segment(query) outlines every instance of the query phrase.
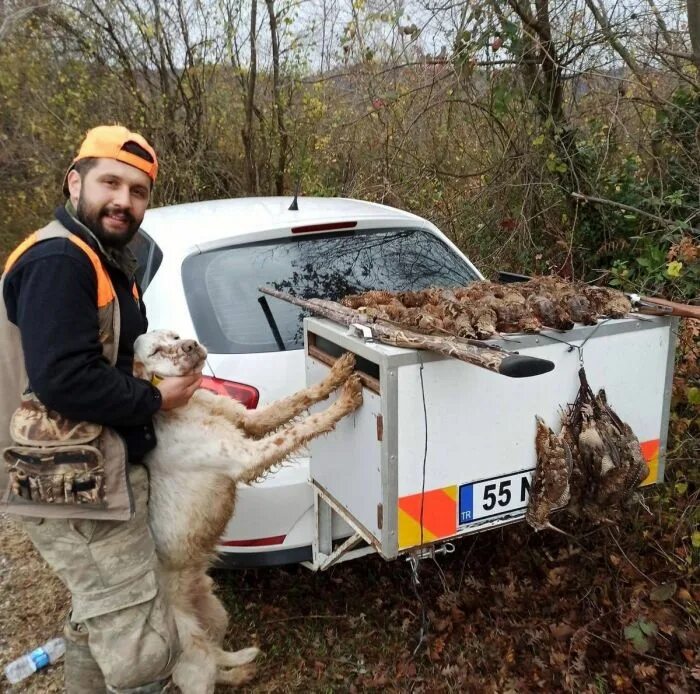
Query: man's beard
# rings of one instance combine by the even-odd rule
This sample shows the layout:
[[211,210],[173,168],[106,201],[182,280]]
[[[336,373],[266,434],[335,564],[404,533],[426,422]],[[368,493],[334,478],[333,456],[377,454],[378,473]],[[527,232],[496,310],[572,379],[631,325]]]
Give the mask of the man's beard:
[[[103,245],[114,248],[123,248],[131,241],[138,230],[142,220],[136,220],[130,212],[114,206],[106,205],[98,210],[88,207],[81,194],[79,198],[76,213],[78,220],[90,230]],[[116,213],[123,215],[128,223],[126,230],[119,232],[108,231],[104,226],[102,221],[104,217]]]

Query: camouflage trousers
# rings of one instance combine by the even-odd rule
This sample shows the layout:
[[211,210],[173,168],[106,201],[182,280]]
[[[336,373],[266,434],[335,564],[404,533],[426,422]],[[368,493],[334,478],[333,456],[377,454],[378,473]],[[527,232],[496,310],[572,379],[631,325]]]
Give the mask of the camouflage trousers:
[[[72,600],[71,632],[86,631],[89,652],[103,674],[107,691],[117,692],[140,688],[168,678],[180,651],[176,625],[159,586],[154,542],[147,522],[148,478],[145,467],[132,465],[129,475],[135,506],[135,517],[128,521],[45,519],[23,518],[22,522],[36,548],[70,591]],[[73,683],[66,679],[66,691],[86,692],[80,682]],[[70,677],[79,678],[79,673],[71,669]]]

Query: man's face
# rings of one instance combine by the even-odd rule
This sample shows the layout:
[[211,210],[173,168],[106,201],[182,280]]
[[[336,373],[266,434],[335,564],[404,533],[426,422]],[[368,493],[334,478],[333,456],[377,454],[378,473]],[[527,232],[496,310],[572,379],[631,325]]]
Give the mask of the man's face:
[[75,169],[68,174],[68,186],[71,200],[76,210],[78,219],[93,232],[104,245],[119,248],[123,247],[130,242],[142,222],[150,197],[151,181],[147,174],[132,166],[112,159],[100,158],[93,167],[82,176]]

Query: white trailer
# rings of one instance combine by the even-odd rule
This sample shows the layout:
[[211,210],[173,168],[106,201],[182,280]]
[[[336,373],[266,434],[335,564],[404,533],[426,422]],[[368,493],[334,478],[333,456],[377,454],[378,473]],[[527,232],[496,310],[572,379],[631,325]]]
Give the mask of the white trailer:
[[[531,477],[535,467],[535,415],[541,416],[554,431],[559,431],[562,408],[574,400],[579,386],[578,371],[583,362],[593,391],[605,388],[610,405],[637,434],[651,471],[644,485],[663,480],[674,359],[676,318],[643,317],[600,321],[596,326],[578,326],[567,332],[546,331],[536,335],[516,335],[491,343],[521,354],[551,360],[555,370],[530,378],[510,378],[431,352],[395,348],[366,339],[360,329],[353,330],[324,319],[305,319],[306,383],[319,382],[337,357],[347,350],[355,354],[364,385],[364,403],[358,411],[340,422],[332,434],[310,444],[310,476],[315,498],[315,537],[310,568],[317,570],[372,551],[389,560],[406,553],[431,553],[448,541],[523,519],[528,502]],[[345,542],[333,544],[331,528],[338,516],[354,531]]]

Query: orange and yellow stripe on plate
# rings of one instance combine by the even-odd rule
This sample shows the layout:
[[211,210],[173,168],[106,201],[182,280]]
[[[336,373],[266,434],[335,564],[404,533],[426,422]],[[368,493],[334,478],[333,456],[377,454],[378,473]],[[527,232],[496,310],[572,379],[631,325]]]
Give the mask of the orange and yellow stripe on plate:
[[421,504],[422,506],[422,522],[423,526],[422,539],[424,543],[430,542],[455,535],[457,531],[457,485],[426,491],[424,495],[420,493],[401,497],[398,502],[398,544],[401,549],[421,544]]
[[640,443],[642,454],[649,467],[649,473],[645,480],[643,481],[641,486],[653,484],[660,480],[658,479],[659,471],[659,460],[660,440],[658,439],[646,441]]

